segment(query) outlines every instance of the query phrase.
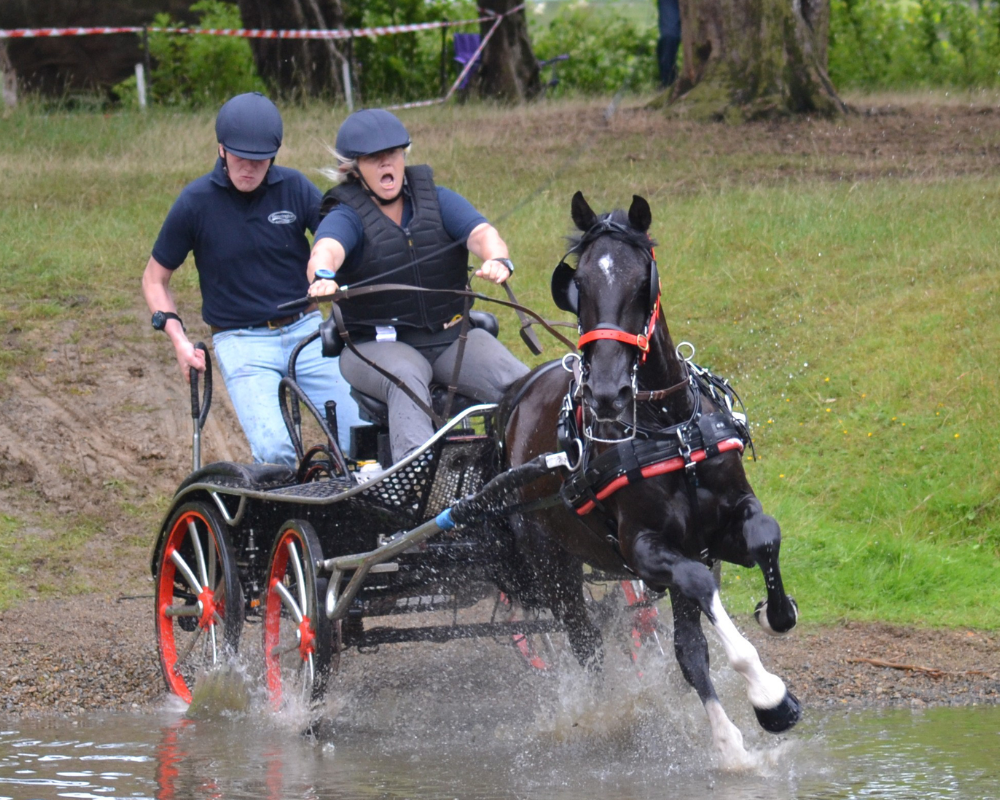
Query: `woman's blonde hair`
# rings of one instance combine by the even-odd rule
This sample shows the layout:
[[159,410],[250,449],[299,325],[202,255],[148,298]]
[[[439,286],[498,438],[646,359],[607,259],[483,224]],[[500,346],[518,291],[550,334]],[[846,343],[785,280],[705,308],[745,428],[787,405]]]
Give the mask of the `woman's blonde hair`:
[[[321,168],[319,172],[336,184],[339,184],[350,180],[358,174],[358,158],[348,158],[340,153],[333,147],[327,145],[327,149],[333,156],[337,162],[336,166],[330,166]],[[404,160],[408,157],[411,147],[409,145],[403,149],[404,155]]]

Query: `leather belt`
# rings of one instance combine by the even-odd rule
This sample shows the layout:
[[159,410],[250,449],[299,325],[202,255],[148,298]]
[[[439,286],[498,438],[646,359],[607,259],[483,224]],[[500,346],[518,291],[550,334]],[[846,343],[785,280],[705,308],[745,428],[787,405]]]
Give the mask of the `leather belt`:
[[305,316],[318,309],[318,304],[314,302],[309,304],[303,311],[290,315],[269,320],[260,325],[248,326],[241,326],[229,328],[219,327],[214,325],[210,326],[211,332],[214,334],[231,330],[263,328],[267,328],[270,330],[276,330],[287,326],[301,319]]

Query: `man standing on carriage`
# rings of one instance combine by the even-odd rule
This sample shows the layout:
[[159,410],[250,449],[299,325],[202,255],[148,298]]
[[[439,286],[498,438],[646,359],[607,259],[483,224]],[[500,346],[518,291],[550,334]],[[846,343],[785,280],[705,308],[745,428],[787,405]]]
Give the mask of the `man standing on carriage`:
[[[322,319],[315,301],[282,311],[281,305],[306,296],[309,244],[305,231],[315,232],[319,219],[320,191],[300,172],[273,164],[283,137],[283,123],[277,107],[259,92],[235,96],[222,106],[215,122],[219,156],[213,171],[186,186],[167,215],[143,274],[142,287],[154,329],[164,331],[172,341],[179,366],[187,379],[190,368],[205,371],[205,355],[189,341],[168,287],[172,276],[193,250],[200,281],[203,319],[211,327],[213,348],[230,397],[250,445],[254,461],[294,465],[295,453],[279,409],[278,384],[287,374],[288,356],[303,339],[315,332]],[[319,340],[305,347],[296,361],[296,380],[318,409],[329,399],[337,403],[341,447],[346,451],[351,427],[362,423],[336,360],[323,359]]]
[[465,299],[449,291],[467,288],[469,251],[484,262],[474,274],[502,285],[514,271],[507,247],[495,228],[461,195],[434,184],[432,169],[426,165],[406,167],[406,157],[411,141],[406,129],[397,117],[383,109],[368,109],[352,113],[339,128],[336,141],[337,177],[343,182],[325,194],[322,207],[326,213],[317,230],[309,266],[310,296],[331,295],[342,285],[389,282],[445,292],[386,291],[342,300],[338,304],[351,339],[361,356],[349,349],[341,354],[341,368],[346,379],[361,392],[388,403],[392,457],[397,462],[422,445],[435,432],[430,417],[410,395],[373,364],[400,380],[427,408],[431,407],[430,383],[450,384],[461,352],[457,391],[483,402],[498,402],[506,386],[529,371],[493,336],[481,328],[469,330],[463,353],[459,339]]

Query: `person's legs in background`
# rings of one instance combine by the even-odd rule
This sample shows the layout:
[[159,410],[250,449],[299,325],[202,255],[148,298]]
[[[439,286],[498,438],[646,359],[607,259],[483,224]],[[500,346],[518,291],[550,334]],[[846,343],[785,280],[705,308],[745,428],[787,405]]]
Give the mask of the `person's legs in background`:
[[657,44],[657,55],[660,81],[661,87],[667,87],[673,84],[677,76],[676,64],[678,51],[681,43],[681,25],[679,5],[679,0],[658,0],[658,20],[659,36]]

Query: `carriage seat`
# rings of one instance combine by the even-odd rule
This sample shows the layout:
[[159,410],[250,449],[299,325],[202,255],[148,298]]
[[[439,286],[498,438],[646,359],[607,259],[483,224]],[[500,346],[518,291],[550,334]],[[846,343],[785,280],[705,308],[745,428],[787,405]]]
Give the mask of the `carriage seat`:
[[296,483],[296,472],[293,468],[283,465],[260,463],[249,464],[221,461],[208,464],[188,475],[176,490],[178,494],[191,485],[202,483],[207,483],[230,488],[257,490],[266,490]]
[[[387,404],[382,401],[368,395],[363,394],[352,388],[350,395],[358,404],[360,418],[366,422],[386,428],[389,426]],[[432,407],[439,416],[443,415],[448,392],[447,387],[432,383],[431,387]],[[452,405],[451,414],[455,415],[474,405],[478,405],[481,401],[456,393]]]
[[[384,402],[373,397],[363,394],[353,387],[350,394],[358,404],[360,417],[364,421],[388,428],[388,407]],[[497,317],[489,312],[473,310],[470,313],[470,327],[482,329],[494,337],[498,337],[499,325]],[[448,392],[446,386],[431,384],[432,407],[439,416],[443,415]],[[456,394],[452,406],[451,413],[456,414],[480,402],[460,394]]]

